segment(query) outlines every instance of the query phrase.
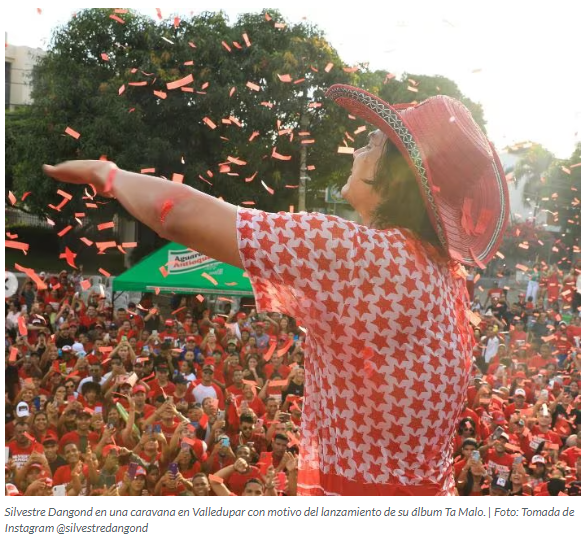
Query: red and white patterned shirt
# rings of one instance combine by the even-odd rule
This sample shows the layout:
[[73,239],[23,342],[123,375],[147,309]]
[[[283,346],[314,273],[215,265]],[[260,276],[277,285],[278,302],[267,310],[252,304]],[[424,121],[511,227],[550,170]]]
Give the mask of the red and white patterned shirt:
[[299,495],[453,495],[452,439],[464,400],[468,384],[473,345],[472,331],[466,317],[466,280],[458,267],[440,257],[432,248],[405,229],[375,230],[338,217],[315,213],[277,214],[239,208],[237,220],[238,244],[243,265],[251,281],[259,312],[281,312],[294,317],[307,330],[305,395],[303,413],[298,484]]

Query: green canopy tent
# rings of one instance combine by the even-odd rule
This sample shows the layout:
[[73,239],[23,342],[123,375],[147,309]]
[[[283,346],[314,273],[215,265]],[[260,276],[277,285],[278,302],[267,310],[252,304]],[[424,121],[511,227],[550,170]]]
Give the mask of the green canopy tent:
[[131,291],[140,292],[152,292],[158,289],[160,293],[209,294],[215,294],[231,296],[253,296],[251,282],[243,270],[216,260],[176,243],[170,243],[146,257],[137,264],[113,280],[113,292]]

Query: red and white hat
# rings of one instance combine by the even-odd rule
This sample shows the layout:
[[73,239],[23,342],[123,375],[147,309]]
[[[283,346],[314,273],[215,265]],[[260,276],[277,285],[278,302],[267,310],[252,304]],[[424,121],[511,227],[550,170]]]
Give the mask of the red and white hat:
[[509,217],[509,196],[504,172],[494,148],[464,105],[451,97],[440,95],[429,98],[418,104],[390,104],[362,89],[346,85],[336,84],[325,95],[350,112],[380,129],[400,151],[415,175],[431,222],[445,251],[454,259],[466,265],[483,267],[495,255],[503,236]]

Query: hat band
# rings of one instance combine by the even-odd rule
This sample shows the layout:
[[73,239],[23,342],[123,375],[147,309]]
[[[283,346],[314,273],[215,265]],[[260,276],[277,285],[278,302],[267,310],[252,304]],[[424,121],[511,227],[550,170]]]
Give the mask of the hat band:
[[399,115],[391,108],[387,106],[381,101],[376,99],[369,95],[347,87],[336,87],[332,92],[330,96],[334,100],[340,97],[347,98],[360,102],[369,108],[382,119],[386,122],[397,135],[407,151],[419,177],[421,185],[424,189],[429,206],[431,208],[435,218],[435,228],[437,232],[441,243],[444,249],[448,252],[448,244],[444,232],[441,219],[435,202],[432,193],[425,166],[417,144],[410,132]]

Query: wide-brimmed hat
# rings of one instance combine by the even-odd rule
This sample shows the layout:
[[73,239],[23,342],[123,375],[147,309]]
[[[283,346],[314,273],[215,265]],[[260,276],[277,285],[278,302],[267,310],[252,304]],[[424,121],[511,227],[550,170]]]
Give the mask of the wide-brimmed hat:
[[336,84],[325,95],[350,112],[380,129],[400,151],[415,175],[431,222],[445,251],[454,259],[466,265],[484,267],[497,251],[507,225],[509,213],[509,198],[505,174],[494,148],[464,105],[453,98],[442,95],[435,96],[416,104],[390,104],[360,88]]

